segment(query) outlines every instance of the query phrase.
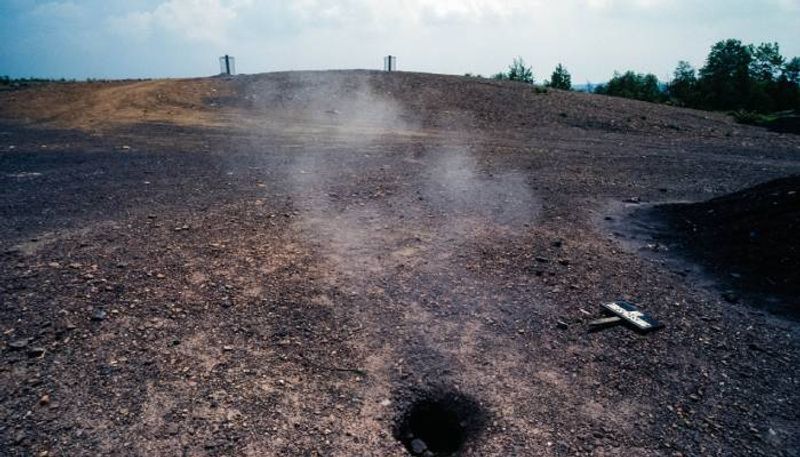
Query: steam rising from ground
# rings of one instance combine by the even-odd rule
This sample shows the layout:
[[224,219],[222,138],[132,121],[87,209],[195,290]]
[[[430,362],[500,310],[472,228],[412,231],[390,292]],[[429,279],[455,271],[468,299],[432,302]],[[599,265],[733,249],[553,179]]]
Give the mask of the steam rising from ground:
[[[259,135],[289,134],[293,142],[288,165],[284,170],[292,184],[289,194],[299,213],[294,224],[317,250],[325,255],[338,272],[353,278],[367,278],[388,272],[397,267],[444,268],[433,259],[446,259],[463,244],[480,237],[519,229],[535,220],[540,208],[523,175],[512,170],[500,171],[484,161],[480,133],[470,129],[469,113],[445,113],[450,123],[445,133],[432,134],[425,130],[425,120],[438,114],[410,110],[391,92],[403,89],[385,83],[375,84],[369,75],[348,77],[335,73],[286,74],[254,86],[250,98],[257,109],[265,109],[264,122],[254,127]],[[408,166],[398,170],[395,161],[382,160],[388,155],[400,155]],[[452,124],[452,119],[464,119],[462,126]]]
[[425,192],[433,206],[439,211],[450,231],[462,237],[466,237],[478,230],[486,227],[519,229],[525,224],[531,222],[538,215],[538,206],[523,175],[513,171],[495,172],[481,168],[478,162],[477,155],[470,146],[447,146],[432,153],[429,168],[424,177]]
[[381,135],[410,133],[418,130],[419,126],[405,110],[393,100],[391,91],[378,91],[373,88],[370,74],[321,72],[275,74],[272,78],[256,80],[247,90],[246,98],[250,101],[252,107],[264,114],[256,117],[256,125],[252,125],[252,117],[248,116],[241,120],[252,130],[259,133],[289,133],[301,135],[324,135],[324,141],[340,140],[352,145],[367,145]]

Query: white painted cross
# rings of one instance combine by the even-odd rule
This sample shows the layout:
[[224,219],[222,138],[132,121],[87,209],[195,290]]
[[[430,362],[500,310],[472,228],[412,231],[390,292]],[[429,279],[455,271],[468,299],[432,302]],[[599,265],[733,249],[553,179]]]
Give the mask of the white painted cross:
[[619,323],[625,321],[636,327],[639,331],[646,332],[654,330],[664,326],[664,325],[648,314],[639,310],[634,304],[624,300],[618,300],[611,303],[603,304],[602,307],[609,312],[616,316],[597,320],[590,323],[593,328],[599,328]]

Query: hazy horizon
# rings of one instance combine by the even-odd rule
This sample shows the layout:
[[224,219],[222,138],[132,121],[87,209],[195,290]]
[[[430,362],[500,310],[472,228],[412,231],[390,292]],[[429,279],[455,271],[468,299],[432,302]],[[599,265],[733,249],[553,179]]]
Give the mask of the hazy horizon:
[[796,30],[800,24],[800,0],[710,1],[697,4],[688,0],[570,0],[553,4],[544,1],[430,0],[406,0],[390,4],[369,0],[298,0],[277,5],[245,0],[148,0],[136,2],[6,0],[0,8],[0,74],[13,77],[82,78],[148,78],[204,76],[219,73],[217,58],[226,53],[235,56],[238,73],[302,70],[348,69],[381,69],[384,54],[397,55],[399,70],[453,74],[474,73],[486,76],[505,70],[514,57],[521,55],[532,68],[538,82],[548,78],[557,63],[562,63],[572,72],[574,85],[607,81],[615,70],[653,73],[666,81],[680,59],[701,67],[711,45],[720,40],[734,37],[748,43],[779,42],[784,57],[800,56],[800,44]]

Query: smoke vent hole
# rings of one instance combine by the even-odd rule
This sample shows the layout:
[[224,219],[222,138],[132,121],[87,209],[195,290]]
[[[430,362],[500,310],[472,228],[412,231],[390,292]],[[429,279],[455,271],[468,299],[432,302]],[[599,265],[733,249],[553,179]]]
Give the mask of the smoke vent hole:
[[471,435],[480,425],[483,416],[477,403],[470,399],[455,394],[451,394],[437,398],[425,398],[418,400],[400,417],[396,431],[396,438],[401,441],[412,456],[434,457],[451,456],[459,452]]

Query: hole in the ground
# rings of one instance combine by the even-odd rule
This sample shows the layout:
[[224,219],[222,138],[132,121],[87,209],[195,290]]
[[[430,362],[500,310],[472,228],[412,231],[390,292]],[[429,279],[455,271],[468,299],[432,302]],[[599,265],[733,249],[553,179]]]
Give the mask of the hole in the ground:
[[422,397],[413,403],[398,420],[396,431],[396,438],[402,442],[411,455],[430,457],[450,456],[459,452],[467,441],[478,432],[484,420],[485,415],[480,405],[469,397],[455,393],[429,394]]

